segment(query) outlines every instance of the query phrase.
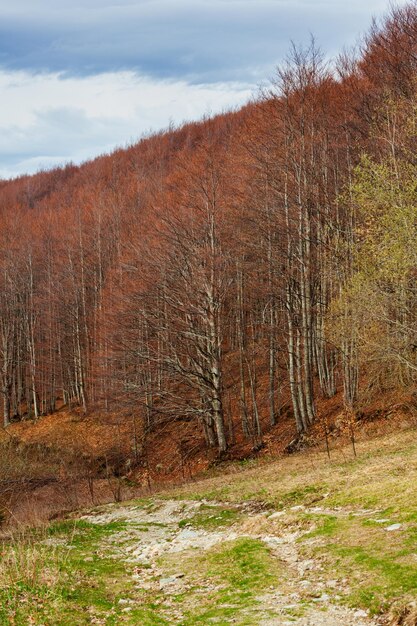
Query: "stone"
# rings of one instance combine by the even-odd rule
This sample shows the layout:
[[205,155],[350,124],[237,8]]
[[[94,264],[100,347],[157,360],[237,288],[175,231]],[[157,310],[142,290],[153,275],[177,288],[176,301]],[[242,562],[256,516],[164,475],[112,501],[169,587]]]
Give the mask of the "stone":
[[162,589],[168,586],[176,584],[178,580],[184,577],[184,573],[178,573],[165,578],[161,578],[159,582],[160,588]]
[[331,599],[330,598],[329,594],[325,593],[322,593],[320,597],[316,598],[313,599],[314,602],[327,602]]

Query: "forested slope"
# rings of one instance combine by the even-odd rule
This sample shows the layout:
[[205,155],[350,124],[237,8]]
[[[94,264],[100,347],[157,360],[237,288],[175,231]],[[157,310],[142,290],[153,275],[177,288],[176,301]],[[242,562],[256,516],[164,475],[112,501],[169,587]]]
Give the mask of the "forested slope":
[[326,439],[332,426],[319,408],[323,399],[337,397],[338,412],[347,429],[352,429],[361,412],[377,397],[395,393],[414,407],[417,362],[416,289],[417,248],[416,121],[417,6],[413,3],[372,26],[359,51],[326,64],[314,43],[304,49],[293,49],[268,88],[243,109],[147,137],[135,145],[89,162],[0,183],[0,386],[4,425],[49,414],[63,407],[80,408],[84,413],[107,412],[135,417],[135,439],[142,455],[146,438],[157,446],[160,425],[183,423],[197,424],[208,446],[222,455],[237,440],[249,440],[254,448],[262,446],[264,434],[286,415],[293,419],[294,433],[301,435],[318,423]]

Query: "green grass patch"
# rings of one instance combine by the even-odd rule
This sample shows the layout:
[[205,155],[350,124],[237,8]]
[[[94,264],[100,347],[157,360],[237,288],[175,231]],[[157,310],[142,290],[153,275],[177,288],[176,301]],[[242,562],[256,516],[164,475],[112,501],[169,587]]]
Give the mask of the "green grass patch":
[[98,541],[104,537],[124,530],[130,526],[126,521],[114,521],[102,524],[94,523],[81,519],[79,520],[65,520],[53,523],[48,527],[46,532],[50,536],[65,536],[70,539],[75,543],[93,543]]
[[[414,560],[417,547],[417,534],[410,533],[409,528],[391,532],[385,530],[387,524],[379,524],[372,519],[363,519],[351,516],[339,518],[330,517],[322,519],[315,530],[302,538],[303,552],[309,556],[320,557],[326,568],[329,579],[337,573],[337,577],[348,579],[350,590],[345,599],[351,606],[359,606],[368,610],[374,615],[386,611],[394,600],[410,593],[417,594],[417,565]],[[322,543],[309,548],[308,539],[312,537],[322,537]]]
[[[106,554],[106,546],[101,543],[105,537],[126,528],[125,522],[113,522],[101,525],[92,524],[84,520],[56,522],[41,535],[38,530],[13,542],[3,544],[0,559],[0,624],[20,626],[31,624],[50,626],[64,626],[90,624],[94,617],[109,626],[125,623],[136,623],[122,613],[123,606],[118,604],[119,599],[128,597],[133,591],[128,566]],[[54,538],[64,539],[64,543],[53,543]]]
[[226,593],[252,599],[256,592],[266,588],[276,581],[276,576],[273,572],[272,561],[269,550],[263,542],[257,539],[247,538],[240,538],[231,544],[224,547],[208,557],[208,574],[223,581],[227,586]]
[[324,537],[331,537],[335,535],[340,529],[342,524],[342,520],[336,516],[332,515],[314,515],[310,514],[303,516],[307,519],[315,522],[315,529],[303,536],[303,540],[310,538],[323,536]]
[[278,496],[279,497],[278,504],[281,509],[298,505],[308,505],[314,502],[321,500],[324,493],[328,490],[327,485],[323,484],[309,484],[283,493]]
[[[282,576],[280,563],[272,557],[268,548],[262,541],[250,538],[241,538],[234,541],[227,542],[206,552],[184,556],[180,564],[190,585],[188,592],[174,597],[184,616],[182,620],[175,622],[182,626],[206,625],[212,622],[223,625],[232,623],[242,626],[256,625],[260,619],[256,607],[264,609],[257,597],[272,586],[278,586]],[[173,571],[178,566],[176,558],[167,555],[160,564],[164,569]]]
[[361,585],[355,585],[349,597],[350,603],[354,606],[362,606],[374,614],[380,613],[387,609],[393,600],[410,592],[417,593],[417,566],[410,563],[405,564],[398,561],[405,556],[403,551],[393,555],[359,546],[348,547],[333,545],[332,550],[337,556],[351,564],[361,576]]
[[216,506],[203,505],[198,512],[191,517],[183,519],[179,523],[179,528],[184,528],[189,526],[198,529],[213,530],[220,528],[229,526],[236,522],[241,517],[238,511],[234,509],[214,507]]

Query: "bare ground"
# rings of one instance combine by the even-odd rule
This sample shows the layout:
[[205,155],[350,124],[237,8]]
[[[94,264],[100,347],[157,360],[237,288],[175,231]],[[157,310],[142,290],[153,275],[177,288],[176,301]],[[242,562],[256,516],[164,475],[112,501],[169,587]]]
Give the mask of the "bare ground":
[[[93,524],[106,524],[117,521],[128,522],[126,529],[108,536],[102,548],[115,558],[137,566],[133,571],[138,595],[133,599],[125,598],[126,614],[138,603],[148,601],[153,594],[157,597],[158,613],[168,624],[182,624],[190,603],[195,603],[199,597],[206,598],[218,588],[218,583],[205,576],[199,578],[198,567],[194,572],[185,565],[192,554],[196,562],[207,552],[242,538],[259,539],[268,549],[270,555],[284,572],[279,585],[273,585],[257,597],[253,607],[237,606],[234,614],[219,621],[213,617],[212,623],[232,624],[237,623],[265,626],[366,626],[382,624],[377,618],[371,618],[365,611],[348,607],[343,600],[349,588],[349,580],[338,578],[337,571],[330,581],[319,560],[305,559],[299,552],[298,541],[302,535],[311,531],[311,527],[302,529],[293,524],[296,512],[291,509],[280,511],[253,511],[250,504],[233,505],[239,514],[239,520],[226,528],[222,527],[211,530],[193,527],[192,519],[207,503],[199,501],[156,500],[150,505],[138,505],[108,506],[81,518]],[[311,510],[341,516],[349,513],[340,508],[327,511],[319,506]],[[369,517],[373,511],[363,510],[355,514]],[[227,503],[215,503],[219,510],[223,510]],[[185,597],[181,603],[177,601],[178,597]]]

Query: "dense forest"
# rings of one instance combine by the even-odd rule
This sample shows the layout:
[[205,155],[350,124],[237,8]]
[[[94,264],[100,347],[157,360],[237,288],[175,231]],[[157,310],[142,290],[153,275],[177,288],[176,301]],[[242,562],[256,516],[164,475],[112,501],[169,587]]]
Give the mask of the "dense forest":
[[142,436],[168,421],[185,420],[198,423],[209,447],[223,455],[237,433],[259,446],[266,430],[278,423],[284,412],[293,419],[294,429],[300,436],[321,420],[316,401],[339,394],[347,425],[372,396],[404,389],[416,402],[417,348],[417,4],[393,9],[383,21],[374,23],[356,51],[327,62],[313,40],[307,48],[293,47],[268,86],[242,109],[148,136],[134,145],[78,166],[71,165],[0,183],[0,389],[4,428],[14,421],[50,414],[64,405],[87,413],[98,410],[134,413]]

